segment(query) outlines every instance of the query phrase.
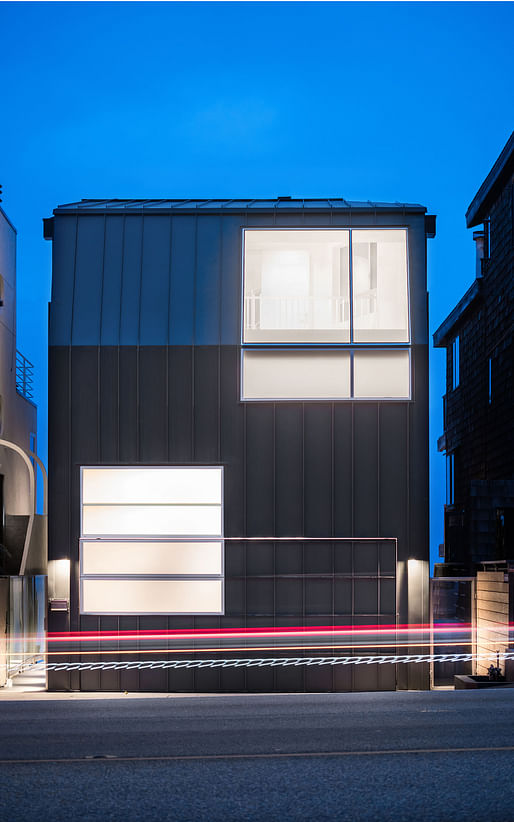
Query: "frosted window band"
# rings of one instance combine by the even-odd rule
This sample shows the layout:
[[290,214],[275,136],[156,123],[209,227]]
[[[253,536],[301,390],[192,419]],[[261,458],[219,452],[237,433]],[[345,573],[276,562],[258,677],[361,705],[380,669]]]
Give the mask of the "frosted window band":
[[345,230],[279,230],[249,230],[244,233],[244,304],[243,341],[247,343],[256,342],[278,343],[299,342],[350,342],[349,279],[349,232]]
[[244,399],[293,399],[350,398],[350,356],[348,352],[332,351],[253,351],[245,350],[243,354],[243,377],[242,394]]
[[222,504],[222,468],[191,468],[145,467],[143,468],[84,468],[82,474],[82,500],[84,504],[95,503],[128,504],[190,504]]
[[352,230],[353,336],[354,342],[361,343],[392,342],[409,342],[407,263],[407,234],[405,228],[395,230]]
[[355,351],[354,356],[354,397],[359,398],[382,398],[389,399],[393,398],[406,399],[410,398],[410,360],[408,351]]
[[221,580],[152,580],[82,579],[81,613],[100,614],[145,614],[160,613],[164,614],[191,613],[199,614],[206,613],[222,613],[222,603],[223,597]]
[[109,542],[104,539],[93,542],[82,541],[81,545],[82,575],[159,575],[221,575],[223,570],[222,561],[222,542]]
[[222,536],[222,513],[221,506],[215,505],[208,506],[194,505],[183,506],[179,505],[83,505],[82,514],[82,535],[121,536]]

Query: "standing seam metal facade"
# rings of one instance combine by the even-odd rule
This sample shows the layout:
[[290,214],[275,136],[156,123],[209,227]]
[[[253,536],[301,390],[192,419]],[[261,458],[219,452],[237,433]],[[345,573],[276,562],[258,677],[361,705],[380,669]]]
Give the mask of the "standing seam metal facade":
[[[50,314],[49,461],[50,476],[49,559],[71,558],[70,614],[50,613],[49,630],[126,630],[333,624],[384,624],[428,621],[427,583],[409,599],[406,559],[428,560],[428,353],[425,223],[422,207],[277,209],[178,213],[173,207],[124,213],[120,206],[87,205],[57,209],[53,219],[53,282]],[[241,319],[241,240],[244,227],[337,227],[408,227],[413,383],[411,401],[329,401],[243,403],[239,398]],[[78,615],[78,544],[80,533],[80,465],[224,465],[225,536],[242,540],[225,543],[225,615],[220,617],[136,616],[100,617]],[[362,690],[428,687],[426,667],[385,665],[341,668],[162,671],[53,672],[49,688],[95,690]],[[245,537],[320,537],[375,538],[377,543],[285,542],[244,542]],[[390,540],[397,543],[397,567],[391,565]]]

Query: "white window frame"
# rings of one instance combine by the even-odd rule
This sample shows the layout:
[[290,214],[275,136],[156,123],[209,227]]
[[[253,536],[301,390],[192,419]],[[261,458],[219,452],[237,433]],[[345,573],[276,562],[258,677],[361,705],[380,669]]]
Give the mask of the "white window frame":
[[[326,226],[322,225],[301,227],[289,226],[263,226],[242,227],[241,268],[240,342],[241,350],[239,376],[239,393],[240,401],[246,403],[275,402],[363,402],[411,402],[413,398],[411,303],[409,245],[409,227],[405,225],[390,226],[362,225],[352,227],[343,225],[335,226]],[[349,293],[350,315],[350,342],[332,343],[311,343],[301,342],[273,343],[245,342],[244,336],[245,308],[245,232],[258,231],[262,232],[299,231],[332,231],[349,231]],[[353,321],[353,280],[352,235],[353,230],[364,231],[405,231],[406,257],[408,332],[408,340],[404,342],[385,342],[355,343]],[[328,397],[312,398],[295,397],[281,398],[274,397],[264,398],[248,398],[244,396],[243,373],[243,359],[245,351],[258,350],[268,351],[287,350],[315,350],[319,352],[331,350],[346,351],[350,353],[350,397]],[[409,389],[408,396],[396,397],[354,397],[354,353],[361,350],[390,351],[409,351]]]
[[[168,616],[223,615],[225,610],[225,566],[224,533],[224,467],[219,465],[126,465],[89,465],[80,467],[80,528],[79,551],[79,610],[81,615],[115,615],[132,616],[152,615]],[[83,476],[86,469],[105,470],[143,469],[156,470],[163,469],[186,470],[190,471],[195,469],[220,471],[221,480],[221,499],[220,503],[221,519],[220,535],[181,535],[173,534],[147,535],[125,534],[107,535],[83,534]],[[218,543],[221,547],[221,574],[129,574],[117,573],[83,574],[83,559],[84,543],[103,542],[110,543]],[[187,611],[150,611],[124,610],[123,612],[110,610],[84,610],[83,581],[96,579],[106,581],[141,580],[214,581],[219,582],[221,609],[214,611],[201,610]]]

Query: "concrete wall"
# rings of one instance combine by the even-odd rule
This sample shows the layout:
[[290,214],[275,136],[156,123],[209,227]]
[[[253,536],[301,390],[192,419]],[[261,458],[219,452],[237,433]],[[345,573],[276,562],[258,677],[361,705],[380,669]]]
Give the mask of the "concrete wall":
[[[3,304],[0,309],[0,437],[16,444],[25,450],[29,450],[31,433],[36,434],[37,412],[35,405],[17,393],[16,388],[16,232],[6,216],[0,208],[0,275],[2,279]],[[30,508],[29,479],[27,467],[19,456],[6,448],[0,447],[0,474],[4,474],[4,502],[6,518],[6,533],[4,533],[4,542],[8,542],[14,564],[7,569],[9,573],[18,573],[15,561],[23,544],[23,537]]]

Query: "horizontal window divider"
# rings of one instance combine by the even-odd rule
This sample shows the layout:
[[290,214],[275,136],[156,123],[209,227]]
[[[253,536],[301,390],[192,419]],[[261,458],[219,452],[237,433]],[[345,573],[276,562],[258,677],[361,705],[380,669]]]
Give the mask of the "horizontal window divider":
[[112,502],[104,502],[100,503],[92,502],[84,502],[82,507],[143,507],[147,508],[166,507],[196,507],[194,508],[205,507],[222,508],[222,502],[211,503],[207,502],[196,503],[188,502],[157,502],[153,503],[130,502],[126,503]]
[[89,542],[87,541],[106,542],[124,542],[128,541],[135,542],[187,542],[209,542],[224,541],[223,535],[213,535],[205,536],[201,534],[196,537],[191,537],[191,534],[186,535],[176,534],[169,534],[149,535],[145,534],[137,535],[132,534],[128,535],[122,534],[96,534],[82,533],[80,537],[80,541]]
[[369,343],[365,342],[345,343],[304,343],[300,342],[296,343],[292,342],[286,343],[245,343],[241,346],[243,350],[295,350],[297,349],[319,351],[328,350],[346,350],[351,351],[355,349],[360,350],[367,350],[372,349],[383,350],[407,350],[412,347],[412,343],[408,342],[381,342]]
[[197,537],[188,535],[187,537],[175,536],[151,536],[139,537],[131,535],[129,536],[113,536],[109,535],[95,536],[81,536],[78,541],[85,542],[98,542],[141,543],[202,543],[220,543],[226,539],[222,536],[205,536]]
[[186,583],[189,580],[197,582],[201,580],[222,580],[225,578],[224,574],[121,574],[117,572],[114,574],[104,574],[80,574],[80,580],[96,579],[100,579],[112,581],[117,580],[127,580],[125,581],[163,579],[161,580],[172,579],[176,579]]

